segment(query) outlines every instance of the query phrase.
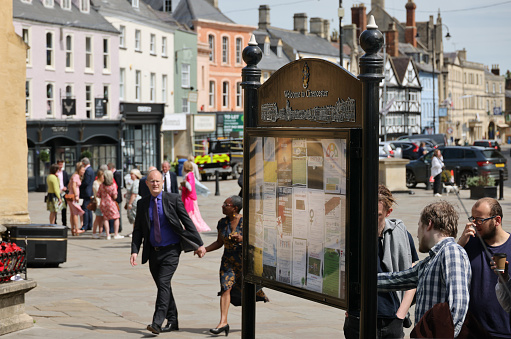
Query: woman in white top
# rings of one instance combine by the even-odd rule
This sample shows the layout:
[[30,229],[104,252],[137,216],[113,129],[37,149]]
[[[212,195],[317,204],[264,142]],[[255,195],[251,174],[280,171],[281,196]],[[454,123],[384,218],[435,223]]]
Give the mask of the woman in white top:
[[442,190],[442,185],[441,178],[442,170],[444,166],[443,159],[441,152],[439,149],[435,149],[433,159],[432,157],[431,174],[434,179],[434,196],[441,196]]

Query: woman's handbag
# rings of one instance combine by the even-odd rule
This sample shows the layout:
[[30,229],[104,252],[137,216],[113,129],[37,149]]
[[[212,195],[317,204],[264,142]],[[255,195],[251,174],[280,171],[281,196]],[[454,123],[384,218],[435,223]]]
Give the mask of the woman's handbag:
[[74,194],[70,193],[69,194],[65,194],[65,200],[70,201],[74,200],[75,196]]
[[90,203],[88,204],[86,208],[91,211],[95,211],[97,208],[97,206],[96,199],[92,199]]

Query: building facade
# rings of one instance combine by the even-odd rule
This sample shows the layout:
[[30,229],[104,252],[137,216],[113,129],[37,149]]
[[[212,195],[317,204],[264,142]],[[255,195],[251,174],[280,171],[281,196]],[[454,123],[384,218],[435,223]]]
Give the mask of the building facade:
[[27,123],[29,190],[45,190],[46,180],[50,164],[59,159],[65,160],[68,173],[74,171],[75,164],[82,156],[87,155],[91,158],[92,167],[96,167],[103,163],[118,160],[120,151],[119,120],[119,94],[118,87],[119,79],[118,54],[119,32],[109,23],[85,0],[67,1],[13,0],[13,17],[15,30],[30,48],[26,52],[26,106],[25,113]]

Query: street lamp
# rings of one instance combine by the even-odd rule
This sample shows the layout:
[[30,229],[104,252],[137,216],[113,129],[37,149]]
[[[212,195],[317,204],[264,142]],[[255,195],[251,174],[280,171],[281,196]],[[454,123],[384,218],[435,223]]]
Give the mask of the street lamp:
[[[438,25],[440,25],[446,28],[447,29],[447,33],[445,37],[448,41],[451,37],[448,26],[444,24],[435,24],[433,26],[432,52],[433,56],[432,65],[433,98],[433,134],[436,134],[436,116],[435,91],[436,93],[434,77],[435,79],[436,54],[436,29]],[[417,32],[416,37],[420,37],[418,33]]]

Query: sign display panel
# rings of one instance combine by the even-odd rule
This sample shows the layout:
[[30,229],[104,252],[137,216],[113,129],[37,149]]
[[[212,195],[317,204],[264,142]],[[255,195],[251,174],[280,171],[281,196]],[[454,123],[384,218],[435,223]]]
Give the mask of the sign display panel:
[[348,132],[326,133],[320,137],[307,135],[301,137],[270,133],[263,136],[250,136],[249,141],[250,156],[249,163],[249,251],[252,254],[247,273],[271,283],[283,284],[306,291],[322,294],[336,300],[336,304],[343,304],[347,297],[346,256],[346,217],[347,213],[346,184]]

